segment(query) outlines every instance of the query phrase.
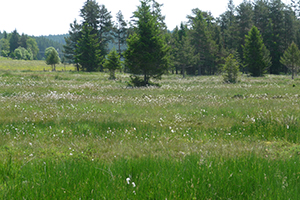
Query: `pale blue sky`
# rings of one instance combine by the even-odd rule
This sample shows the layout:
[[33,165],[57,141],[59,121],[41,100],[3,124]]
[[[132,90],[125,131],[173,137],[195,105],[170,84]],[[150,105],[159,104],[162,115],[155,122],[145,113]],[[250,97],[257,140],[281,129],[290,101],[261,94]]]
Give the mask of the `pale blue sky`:
[[[58,34],[63,34],[68,32],[69,28],[69,24],[73,22],[76,17],[80,21],[79,12],[86,0],[8,0],[1,0],[0,13],[0,32],[4,30],[10,33],[15,29],[20,33],[37,36],[41,35]],[[214,17],[217,17],[225,11],[227,7],[228,0],[157,0],[157,2],[164,4],[162,11],[166,18],[166,22],[169,30],[171,30],[182,21],[186,21],[186,15],[191,14],[191,11],[194,7],[204,11],[211,11]],[[132,16],[132,12],[136,10],[137,5],[140,5],[139,0],[96,0],[100,4],[104,4],[114,17],[120,9],[127,21]],[[236,6],[240,4],[243,0],[233,0]]]

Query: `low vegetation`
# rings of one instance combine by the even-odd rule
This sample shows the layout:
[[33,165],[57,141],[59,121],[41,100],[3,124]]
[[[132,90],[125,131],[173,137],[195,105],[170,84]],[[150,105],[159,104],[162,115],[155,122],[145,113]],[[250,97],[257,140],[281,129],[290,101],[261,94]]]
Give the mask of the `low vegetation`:
[[178,75],[163,76],[157,83],[162,87],[142,87],[138,88],[126,87],[131,77],[117,72],[115,80],[111,80],[108,73],[0,71],[0,195],[0,199],[230,199],[298,199],[300,195],[299,184],[300,177],[299,160],[300,152],[299,121],[300,79],[291,80],[288,76],[269,75],[257,78],[241,76],[237,84],[224,84],[222,76],[203,76],[182,78]]
[[[39,60],[14,60],[10,58],[8,58],[0,57],[0,69],[1,71],[5,70],[10,71],[50,71],[52,70],[52,66],[47,65],[45,61]],[[68,65],[60,64],[56,66],[56,70],[59,71],[74,71],[75,69],[76,68],[72,65]]]

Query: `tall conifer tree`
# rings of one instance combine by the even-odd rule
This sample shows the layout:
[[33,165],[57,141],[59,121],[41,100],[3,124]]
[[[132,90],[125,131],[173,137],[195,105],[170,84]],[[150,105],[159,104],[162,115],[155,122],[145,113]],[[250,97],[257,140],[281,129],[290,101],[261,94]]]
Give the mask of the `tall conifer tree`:
[[90,72],[99,70],[99,66],[102,64],[103,60],[100,49],[99,48],[99,41],[97,35],[98,34],[92,34],[93,30],[93,26],[92,28],[89,24],[84,24],[82,28],[81,37],[78,41],[77,47],[75,50],[76,55],[75,56],[75,62],[80,64],[82,70],[85,71]]
[[246,66],[247,66],[249,71],[252,76],[262,76],[266,73],[268,68],[271,64],[270,58],[269,55],[270,54],[263,43],[263,41],[260,34],[258,30],[254,25],[252,28],[246,36],[245,41],[245,46],[243,46],[244,56],[244,62]]
[[168,48],[163,39],[161,33],[160,27],[156,17],[151,14],[150,9],[150,0],[142,0],[138,10],[134,12],[134,17],[137,18],[135,32],[127,41],[128,48],[124,53],[126,65],[128,66],[130,70],[135,76],[135,80],[138,79],[138,75],[143,75],[143,80],[139,81],[142,85],[148,85],[151,78],[160,78],[166,71],[168,67],[168,63],[167,54]]

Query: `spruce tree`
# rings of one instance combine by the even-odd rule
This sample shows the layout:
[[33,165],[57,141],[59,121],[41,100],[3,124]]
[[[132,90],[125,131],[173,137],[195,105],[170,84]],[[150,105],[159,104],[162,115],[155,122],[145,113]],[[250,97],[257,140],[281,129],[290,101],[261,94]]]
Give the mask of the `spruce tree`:
[[108,54],[104,64],[104,68],[108,69],[110,73],[110,79],[116,79],[115,74],[115,70],[120,69],[121,69],[122,65],[121,66],[120,56],[115,49],[112,49],[109,54]]
[[270,54],[272,58],[272,65],[270,68],[270,73],[275,74],[279,74],[282,69],[282,66],[280,62],[280,58],[282,55],[284,51],[285,32],[284,27],[285,27],[284,22],[284,15],[283,11],[284,9],[284,5],[281,0],[270,0],[269,6],[270,12],[269,16],[271,20],[273,33],[267,37],[271,37],[270,40],[271,44],[266,43],[266,44],[270,51]]
[[120,56],[122,56],[122,47],[126,44],[127,34],[127,24],[124,19],[123,15],[121,11],[119,11],[116,16],[116,23],[114,27],[114,31],[113,33],[114,39],[116,42],[118,48],[117,50]]
[[75,54],[75,62],[80,64],[82,70],[87,72],[98,71],[103,59],[102,60],[101,52],[99,48],[99,40],[97,36],[97,34],[92,34],[94,28],[87,24],[84,24],[82,28],[81,34],[81,38],[78,40],[78,44],[76,45]]
[[300,52],[297,46],[293,41],[291,44],[286,50],[280,60],[280,62],[288,68],[292,73],[292,79],[294,79],[294,77],[297,73],[299,69],[300,65]]
[[[198,62],[196,64],[198,68],[198,75],[207,74],[212,74],[214,70],[213,70],[215,58],[214,57],[215,53],[216,55],[217,47],[215,43],[215,42],[212,38],[212,31],[208,28],[209,26],[206,20],[210,18],[209,17],[205,19],[203,14],[206,14],[204,13],[198,9],[193,9],[192,13],[193,11],[194,16],[188,16],[189,22],[191,26],[189,33],[189,36],[194,49],[195,56],[197,57],[196,61]],[[207,67],[203,71],[203,66]]]
[[76,58],[75,60],[76,53],[75,51],[77,47],[78,41],[80,39],[81,35],[81,26],[77,23],[76,18],[73,23],[70,24],[69,36],[67,37],[65,37],[65,43],[67,43],[63,46],[64,50],[63,49],[64,56],[70,64],[75,64],[77,71],[79,71],[79,64],[75,62]]
[[84,18],[83,19],[82,25],[87,24],[88,24],[88,26],[92,28],[91,34],[98,34],[99,28],[100,8],[98,3],[94,0],[87,0],[84,4],[83,8],[80,11],[80,17]]
[[[99,16],[99,31],[98,38],[99,36],[100,45],[99,47],[101,52],[101,56],[103,56],[103,57],[108,54],[108,43],[112,41],[113,38],[112,38],[111,34],[113,27],[111,12],[109,12],[105,6],[106,5],[100,5]],[[102,64],[100,67],[100,71],[103,71],[103,67]]]
[[266,73],[268,68],[271,64],[269,53],[264,44],[260,34],[258,30],[254,25],[252,28],[246,36],[245,41],[245,45],[243,46],[244,64],[248,67],[249,73],[253,76],[262,76]]
[[16,29],[11,33],[9,41],[10,45],[10,52],[15,52],[13,51],[19,47],[19,39],[20,37]]
[[239,43],[237,51],[239,54],[240,58],[239,60],[243,61],[243,52],[242,45],[244,45],[245,37],[253,25],[253,13],[252,4],[249,2],[245,0],[237,7],[237,14],[236,18],[237,20],[238,36],[238,41]]
[[[160,27],[156,17],[150,13],[150,0],[142,0],[140,6],[138,6],[138,10],[134,12],[134,17],[137,18],[135,32],[127,41],[128,49],[124,53],[125,60],[126,64],[130,70],[130,72],[134,74],[133,80],[138,80],[139,83],[144,86],[149,84],[151,78],[159,78],[165,73],[168,68],[168,60],[167,56],[168,48],[163,39],[161,33]],[[143,75],[143,80],[139,80],[138,75]]]

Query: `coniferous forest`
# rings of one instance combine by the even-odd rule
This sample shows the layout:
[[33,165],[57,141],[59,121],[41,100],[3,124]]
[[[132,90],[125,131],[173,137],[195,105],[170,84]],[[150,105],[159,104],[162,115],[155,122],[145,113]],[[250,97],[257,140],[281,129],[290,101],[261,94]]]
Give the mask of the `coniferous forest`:
[[[179,26],[170,31],[165,23],[165,17],[161,13],[163,6],[155,1],[145,0],[148,8],[143,10],[141,5],[133,14],[132,22],[125,21],[121,10],[117,14],[114,22],[112,14],[104,5],[99,4],[94,0],[87,0],[80,10],[81,21],[71,22],[69,33],[64,35],[32,37],[25,34],[20,35],[16,30],[11,33],[0,33],[1,55],[18,59],[45,59],[45,49],[52,46],[57,50],[60,57],[75,65],[77,70],[90,71],[103,71],[105,58],[113,47],[118,53],[121,60],[125,60],[122,68],[124,72],[134,72],[145,76],[144,81],[152,76],[157,78],[163,73],[173,73],[185,75],[210,75],[222,73],[224,68],[226,58],[231,55],[238,63],[241,72],[255,76],[261,76],[266,73],[275,74],[286,74],[292,72],[280,60],[284,53],[293,42],[299,47],[300,39],[299,2],[292,1],[292,4],[286,4],[279,0],[259,0],[249,1],[245,0],[239,5],[234,5],[233,1],[229,0],[227,9],[219,16],[215,17],[209,12],[196,8],[187,13],[186,22],[178,22]],[[131,55],[127,50],[133,51],[127,42],[134,43],[133,35],[146,38],[150,35],[141,35],[143,31],[142,22],[145,17],[153,20],[152,28],[147,31],[155,36],[163,51],[164,67],[156,75],[150,67],[147,72],[134,69],[132,59],[138,59],[142,62],[150,58],[140,58],[138,54]],[[94,55],[84,55],[90,48],[94,49]],[[255,42],[259,42],[258,47],[252,46]],[[131,60],[126,59],[126,53],[128,58],[131,56]],[[147,11],[150,15],[146,16]],[[156,51],[152,48],[151,52]],[[255,54],[250,52],[259,52]]]

